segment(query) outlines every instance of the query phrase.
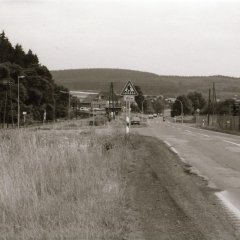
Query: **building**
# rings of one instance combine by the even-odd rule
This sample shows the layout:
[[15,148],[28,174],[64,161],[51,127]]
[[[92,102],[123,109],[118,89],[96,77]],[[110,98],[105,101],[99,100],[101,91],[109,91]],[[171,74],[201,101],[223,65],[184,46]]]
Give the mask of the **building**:
[[115,94],[114,93],[112,97],[109,92],[101,92],[97,94],[92,94],[87,96],[86,98],[81,101],[81,107],[85,107],[90,109],[101,110],[105,110],[106,112],[107,113],[112,112],[116,112],[117,113],[121,111],[122,105],[119,96],[118,96]]

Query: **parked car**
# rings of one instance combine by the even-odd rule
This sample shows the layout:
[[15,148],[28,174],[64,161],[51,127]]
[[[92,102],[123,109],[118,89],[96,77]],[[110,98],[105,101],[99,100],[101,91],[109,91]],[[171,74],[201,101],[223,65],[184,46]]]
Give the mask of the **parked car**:
[[131,125],[138,124],[136,125],[140,125],[140,118],[136,116],[132,118],[131,121]]
[[153,115],[151,114],[149,114],[148,117],[149,119],[153,119]]
[[156,112],[154,115],[153,113],[153,117],[157,117],[157,116]]

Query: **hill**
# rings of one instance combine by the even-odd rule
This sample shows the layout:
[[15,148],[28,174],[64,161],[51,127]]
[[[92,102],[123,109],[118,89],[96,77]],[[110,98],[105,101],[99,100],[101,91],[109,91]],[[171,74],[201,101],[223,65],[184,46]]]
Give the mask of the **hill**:
[[180,94],[185,94],[191,91],[199,91],[206,95],[208,94],[208,89],[211,88],[213,81],[216,85],[217,97],[223,98],[234,97],[235,94],[240,94],[240,78],[236,78],[224,76],[191,76],[193,77],[185,76],[163,76],[151,73],[138,71],[119,69],[72,69],[70,70],[65,70],[51,71],[56,83],[60,84],[72,90],[93,90],[104,91],[109,90],[110,82],[114,82],[114,88],[117,93],[120,93],[126,81],[131,80],[136,85],[140,86],[144,94],[153,95],[162,95],[170,97],[170,96],[174,97]]

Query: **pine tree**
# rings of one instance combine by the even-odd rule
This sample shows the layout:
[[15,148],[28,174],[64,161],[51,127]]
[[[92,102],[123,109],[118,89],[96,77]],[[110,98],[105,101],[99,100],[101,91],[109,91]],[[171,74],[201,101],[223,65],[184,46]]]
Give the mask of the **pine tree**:
[[31,52],[33,51],[29,49],[28,53],[25,55],[24,60],[24,66],[26,67],[30,67],[32,65],[37,65],[39,63],[37,55],[36,55]]
[[14,59],[14,63],[15,63],[21,66],[22,67],[24,67],[24,63],[25,55],[26,55],[21,45],[19,44],[17,44],[14,49],[13,55]]
[[4,30],[0,35],[0,63],[6,62],[10,61],[11,63],[13,59],[13,52],[14,50],[11,44],[8,39],[5,35],[5,34]]

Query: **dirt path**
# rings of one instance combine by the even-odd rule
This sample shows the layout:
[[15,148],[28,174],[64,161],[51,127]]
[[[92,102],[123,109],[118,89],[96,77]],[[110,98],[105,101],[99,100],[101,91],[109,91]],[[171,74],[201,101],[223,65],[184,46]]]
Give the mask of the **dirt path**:
[[127,207],[129,214],[131,213],[132,217],[129,222],[130,227],[130,231],[128,239],[163,240],[205,240],[227,240],[240,239],[240,235],[233,225],[214,194],[215,190],[207,188],[207,183],[199,177],[190,173],[187,166],[183,163],[171,152],[166,147],[163,143],[156,139],[148,137],[137,136],[133,136],[130,141],[134,148],[135,155],[131,163],[128,164],[125,170],[125,174],[128,182],[127,187],[128,202]]

